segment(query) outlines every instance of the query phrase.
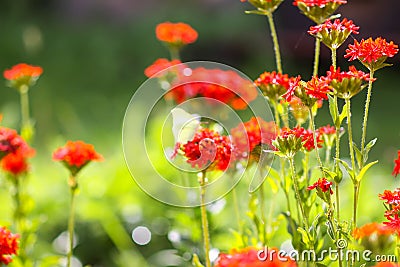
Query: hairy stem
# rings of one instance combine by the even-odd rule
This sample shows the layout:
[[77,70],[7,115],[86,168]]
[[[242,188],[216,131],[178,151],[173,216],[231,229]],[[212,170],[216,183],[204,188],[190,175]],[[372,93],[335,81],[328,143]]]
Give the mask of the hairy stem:
[[319,63],[320,51],[320,44],[321,42],[319,38],[316,38],[315,45],[314,62],[313,72],[313,76],[317,76],[318,74]]
[[[362,155],[364,155],[365,143],[366,139],[367,125],[369,109],[372,91],[372,86],[374,75],[374,71],[372,70],[370,70],[370,78],[368,86],[367,96],[366,100],[365,107],[363,122],[362,131],[361,150]],[[361,170],[364,164],[364,161],[362,159],[360,168]]]
[[211,263],[209,254],[210,250],[210,242],[209,229],[207,215],[205,199],[205,187],[207,183],[206,180],[206,171],[203,171],[199,182],[200,182],[201,191],[200,192],[200,199],[201,219],[203,234],[203,239],[204,249],[205,255],[206,267],[211,267]]
[[[74,187],[70,187],[71,197],[70,208],[70,212],[68,225],[69,243],[69,250],[67,256],[67,267],[70,267],[72,262],[74,243],[74,230],[75,210],[75,203],[77,186],[72,186]],[[71,178],[71,180],[75,180],[75,178]]]
[[273,13],[271,12],[267,12],[266,14],[267,16],[270,28],[271,35],[273,42],[275,57],[276,63],[276,67],[278,72],[281,73],[283,72],[282,68],[281,59],[280,50],[277,33],[276,30],[273,18]]
[[321,173],[321,174],[324,178],[325,174],[325,173],[323,169],[323,166],[319,153],[318,143],[317,138],[315,124],[314,120],[314,116],[311,108],[309,108],[310,122],[311,129],[313,134],[314,144],[316,155],[316,156],[319,166]]
[[308,216],[306,215],[302,200],[301,201],[299,185],[298,180],[296,173],[294,161],[293,157],[292,156],[289,160],[290,165],[291,173],[293,180],[294,188],[296,200],[301,212],[302,218],[302,225],[304,225],[308,232],[309,226],[308,221]]

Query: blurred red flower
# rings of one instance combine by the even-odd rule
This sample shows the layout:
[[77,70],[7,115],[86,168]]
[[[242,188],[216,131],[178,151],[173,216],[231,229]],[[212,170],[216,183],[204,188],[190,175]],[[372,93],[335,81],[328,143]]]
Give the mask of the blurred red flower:
[[198,37],[198,32],[189,25],[185,23],[177,23],[165,22],[157,25],[156,30],[156,35],[159,40],[168,43],[168,44],[180,46],[192,43],[196,41]]
[[393,229],[392,229],[381,223],[373,222],[374,223],[369,223],[364,225],[364,226],[357,228],[353,231],[353,235],[355,239],[361,239],[365,237],[369,237],[375,234],[379,236],[384,235],[390,235],[394,233]]
[[393,170],[392,175],[396,177],[400,172],[400,149],[398,152],[398,158],[394,160],[395,165]]
[[17,255],[18,248],[19,236],[18,234],[14,234],[5,227],[0,226],[0,263],[7,265],[12,261],[12,255]]
[[181,63],[181,61],[179,60],[173,60],[169,61],[168,59],[163,58],[159,58],[151,65],[145,69],[144,74],[149,78],[161,71],[170,67]]
[[55,150],[53,154],[53,160],[58,161],[62,161],[70,171],[71,171],[72,175],[76,175],[82,168],[92,161],[99,161],[103,160],[102,155],[98,154],[95,150],[93,145],[85,143],[82,141],[68,141],[64,147],[61,147]]
[[288,257],[284,257],[278,252],[279,250],[275,248],[271,248],[266,251],[262,251],[261,254],[259,249],[252,247],[248,247],[243,249],[233,249],[228,253],[221,253],[216,261],[214,267],[258,267],[287,266],[293,267],[297,266],[296,262],[292,260]]
[[10,153],[15,153],[18,151],[23,154],[27,157],[31,155],[32,155],[33,149],[29,147],[29,146],[17,132],[13,129],[8,128],[4,127],[0,127],[0,159],[1,159]]
[[4,157],[1,161],[1,168],[5,171],[14,175],[15,176],[25,173],[28,171],[28,167],[27,158],[34,155],[34,149],[30,154],[24,153],[20,150],[17,151],[13,153],[10,153]]
[[43,71],[42,67],[29,65],[25,63],[21,63],[14,66],[10,69],[5,70],[3,74],[5,79],[9,81],[11,86],[17,88],[15,89],[20,89],[21,86],[24,85],[28,86],[33,85],[43,72]]

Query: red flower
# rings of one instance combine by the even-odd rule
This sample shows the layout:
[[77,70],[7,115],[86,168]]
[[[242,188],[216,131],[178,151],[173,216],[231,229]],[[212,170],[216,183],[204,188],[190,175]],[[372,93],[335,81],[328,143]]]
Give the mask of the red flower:
[[313,76],[311,80],[306,83],[304,87],[306,93],[310,96],[321,100],[326,99],[324,100],[328,99],[327,94],[329,91],[330,93],[331,88],[327,82],[323,79]]
[[398,52],[398,46],[391,41],[389,44],[386,40],[380,37],[379,37],[374,40],[370,38],[366,40],[362,39],[359,43],[357,40],[354,40],[354,44],[350,44],[346,52],[345,58],[349,58],[349,62],[350,61],[357,59],[368,66],[370,68],[376,69],[381,68],[384,61],[389,57],[395,56]]
[[[265,122],[262,118],[256,117],[252,117],[249,121],[241,124],[231,130],[231,134],[237,154],[241,157],[247,158],[253,152],[255,148],[264,144],[272,146],[272,142],[276,137],[278,129],[274,122]],[[260,150],[256,153],[260,154]]]
[[7,265],[12,261],[12,255],[17,255],[19,235],[11,233],[6,227],[1,227],[0,225],[0,263]]
[[333,183],[328,181],[327,180],[324,176],[323,178],[319,178],[317,182],[316,182],[312,185],[307,187],[308,190],[312,190],[318,188],[323,192],[325,192],[329,191],[331,195],[332,194],[333,194],[331,187]]
[[318,129],[319,134],[324,135],[324,134],[327,135],[332,135],[336,134],[336,128],[334,126],[326,125],[327,126],[323,126],[319,128]]
[[234,158],[233,153],[233,149],[232,145],[228,136],[221,136],[218,132],[211,130],[207,128],[200,128],[195,134],[192,140],[186,143],[179,146],[179,148],[187,159],[187,161],[192,167],[196,167],[201,169],[206,168],[209,170],[220,170],[224,171],[229,167]]
[[373,266],[374,267],[398,267],[398,264],[396,263],[391,262],[387,262],[381,261],[383,262],[380,262]]
[[299,85],[301,78],[302,77],[298,76],[289,81],[289,87],[286,93],[282,95],[283,99],[284,97],[287,102],[290,102],[292,98],[295,94],[295,91],[296,89]]
[[[307,129],[307,130],[302,127],[296,127],[292,129],[287,128],[283,128],[278,136],[282,139],[288,139],[292,136],[293,136],[298,139],[301,139],[302,149],[303,147],[306,151],[310,151],[315,148],[314,141],[313,133],[311,130]],[[323,141],[318,133],[316,135],[318,147],[322,147]]]
[[343,20],[337,19],[332,23],[329,19],[322,24],[310,27],[309,33],[316,36],[316,37],[321,39],[324,44],[331,48],[338,48],[348,37],[351,33],[358,34],[359,27],[353,24],[352,20],[347,20],[345,17]]
[[4,75],[5,79],[9,80],[11,86],[16,88],[19,89],[23,85],[29,86],[33,85],[35,81],[39,78],[43,71],[42,67],[29,65],[24,63],[21,63],[14,66],[10,69],[4,71],[3,75]]
[[0,127],[0,159],[1,159],[10,153],[15,153],[18,151],[27,156],[32,155],[33,151],[23,139],[15,130],[4,127]]
[[159,40],[167,43],[173,45],[180,46],[192,43],[196,41],[198,37],[198,33],[189,25],[185,23],[177,23],[165,22],[157,25],[156,30],[156,35]]
[[192,71],[190,76],[180,75],[174,82],[171,87],[172,89],[165,95],[166,99],[172,99],[177,103],[181,103],[186,100],[194,97],[201,96],[209,99],[211,105],[220,102],[225,103],[231,106],[235,109],[245,109],[248,103],[257,98],[257,91],[251,82],[241,77],[240,75],[233,71],[228,71],[217,69],[208,69],[201,67],[190,70]]
[[379,198],[382,200],[385,200],[385,203],[389,205],[399,205],[400,203],[400,188],[396,189],[393,192],[389,190],[385,190],[383,193],[384,194],[379,194]]
[[173,60],[169,61],[168,59],[163,58],[159,58],[151,65],[145,69],[144,74],[149,78],[161,71],[170,67],[181,63],[181,61],[179,60]]
[[381,223],[378,223],[374,222],[365,225],[359,228],[357,228],[353,231],[353,235],[355,239],[361,239],[365,237],[369,237],[375,234],[379,236],[384,235],[390,235],[394,234],[394,230]]
[[252,247],[248,247],[243,249],[233,249],[228,253],[221,253],[216,261],[214,267],[262,267],[283,266],[294,267],[298,265],[292,260],[288,257],[283,257],[279,252],[278,248],[270,248],[265,251]]
[[264,95],[268,97],[270,100],[274,101],[280,98],[290,87],[290,82],[293,82],[296,78],[289,77],[287,74],[282,74],[274,71],[272,72],[265,72],[260,75],[253,83],[260,88]]
[[394,161],[395,165],[393,170],[392,175],[396,177],[400,172],[400,149],[398,152],[398,158]]
[[93,145],[84,143],[83,141],[68,141],[64,147],[59,148],[54,151],[53,156],[53,160],[62,161],[67,167],[71,171],[72,175],[76,175],[82,168],[92,161],[99,161],[103,160],[102,155],[98,154],[95,150]]
[[348,2],[345,0],[295,0],[293,3],[293,5],[297,6],[300,3],[302,3],[306,5],[307,6],[312,7],[317,6],[322,8],[328,4],[330,3],[345,4]]
[[3,170],[12,174],[15,176],[25,173],[28,171],[28,167],[27,158],[33,156],[34,154],[34,150],[31,150],[30,154],[25,153],[20,150],[17,151],[13,153],[10,153],[4,157],[1,161],[1,166]]

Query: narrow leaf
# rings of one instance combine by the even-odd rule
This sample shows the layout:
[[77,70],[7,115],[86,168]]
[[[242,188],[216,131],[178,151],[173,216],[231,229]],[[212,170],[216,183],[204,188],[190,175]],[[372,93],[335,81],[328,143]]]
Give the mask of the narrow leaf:
[[356,179],[357,181],[361,181],[363,177],[370,167],[371,167],[377,163],[379,162],[377,161],[373,161],[375,162],[371,162],[362,168],[360,172],[357,176]]

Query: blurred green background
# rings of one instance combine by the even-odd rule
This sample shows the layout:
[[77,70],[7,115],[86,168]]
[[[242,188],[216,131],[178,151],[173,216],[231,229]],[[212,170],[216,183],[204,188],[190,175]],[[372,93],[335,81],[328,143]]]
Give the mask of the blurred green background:
[[[32,174],[28,177],[30,186],[29,190],[36,203],[32,213],[39,222],[39,240],[34,253],[39,257],[63,252],[52,243],[66,228],[68,205],[67,173],[60,164],[51,162],[51,152],[66,141],[80,139],[93,144],[106,160],[101,163],[94,163],[81,173],[81,191],[79,199],[77,230],[79,242],[75,252],[83,265],[104,266],[187,266],[191,255],[200,244],[199,214],[194,210],[168,207],[150,198],[137,187],[126,168],[122,154],[121,131],[124,112],[134,91],[147,79],[142,71],[159,57],[169,57],[166,49],[156,40],[154,29],[158,23],[166,21],[190,23],[199,33],[198,41],[182,50],[183,61],[208,60],[231,65],[254,79],[262,72],[274,70],[274,62],[267,22],[264,17],[243,14],[252,6],[237,0],[146,0],[1,0],[0,8],[0,71],[22,62],[42,66],[44,73],[35,87],[30,90],[31,112],[36,124],[36,137],[33,145],[37,151],[37,156],[32,162]],[[400,145],[400,128],[398,124],[399,74],[399,56],[389,60],[395,66],[378,71],[373,93],[368,132],[369,139],[375,136],[379,138],[370,158],[380,160],[380,166],[373,169],[362,189],[363,201],[371,201],[360,210],[360,221],[381,220],[383,209],[376,195],[385,188],[393,189],[398,183],[391,176],[393,160]],[[290,2],[286,0],[278,10],[275,17],[283,56],[284,71],[291,75],[301,74],[306,77],[311,75],[314,39],[305,32],[311,24]],[[362,28],[356,39],[381,36],[400,44],[400,20],[398,16],[400,5],[397,0],[349,0],[348,4],[338,10],[353,21]],[[228,219],[233,209],[228,205],[212,219],[214,246],[227,250],[235,240],[227,229],[234,224]],[[3,126],[19,128],[19,98],[17,93],[4,85],[0,99],[0,112],[4,115]],[[134,243],[130,236],[131,231],[142,224],[152,231],[152,240],[148,245],[140,246]],[[361,126],[355,131],[356,141],[360,138],[364,94],[360,94],[353,102],[353,123]],[[10,209],[7,182],[1,182],[0,222],[7,222]],[[329,51],[322,47],[320,75],[329,67]],[[326,104],[317,119],[317,125],[330,123]],[[345,46],[338,50],[339,66],[347,66],[348,62],[342,56]],[[246,211],[246,201],[243,201],[242,212]],[[377,213],[370,213],[376,207]],[[245,189],[243,198],[247,199]]]

